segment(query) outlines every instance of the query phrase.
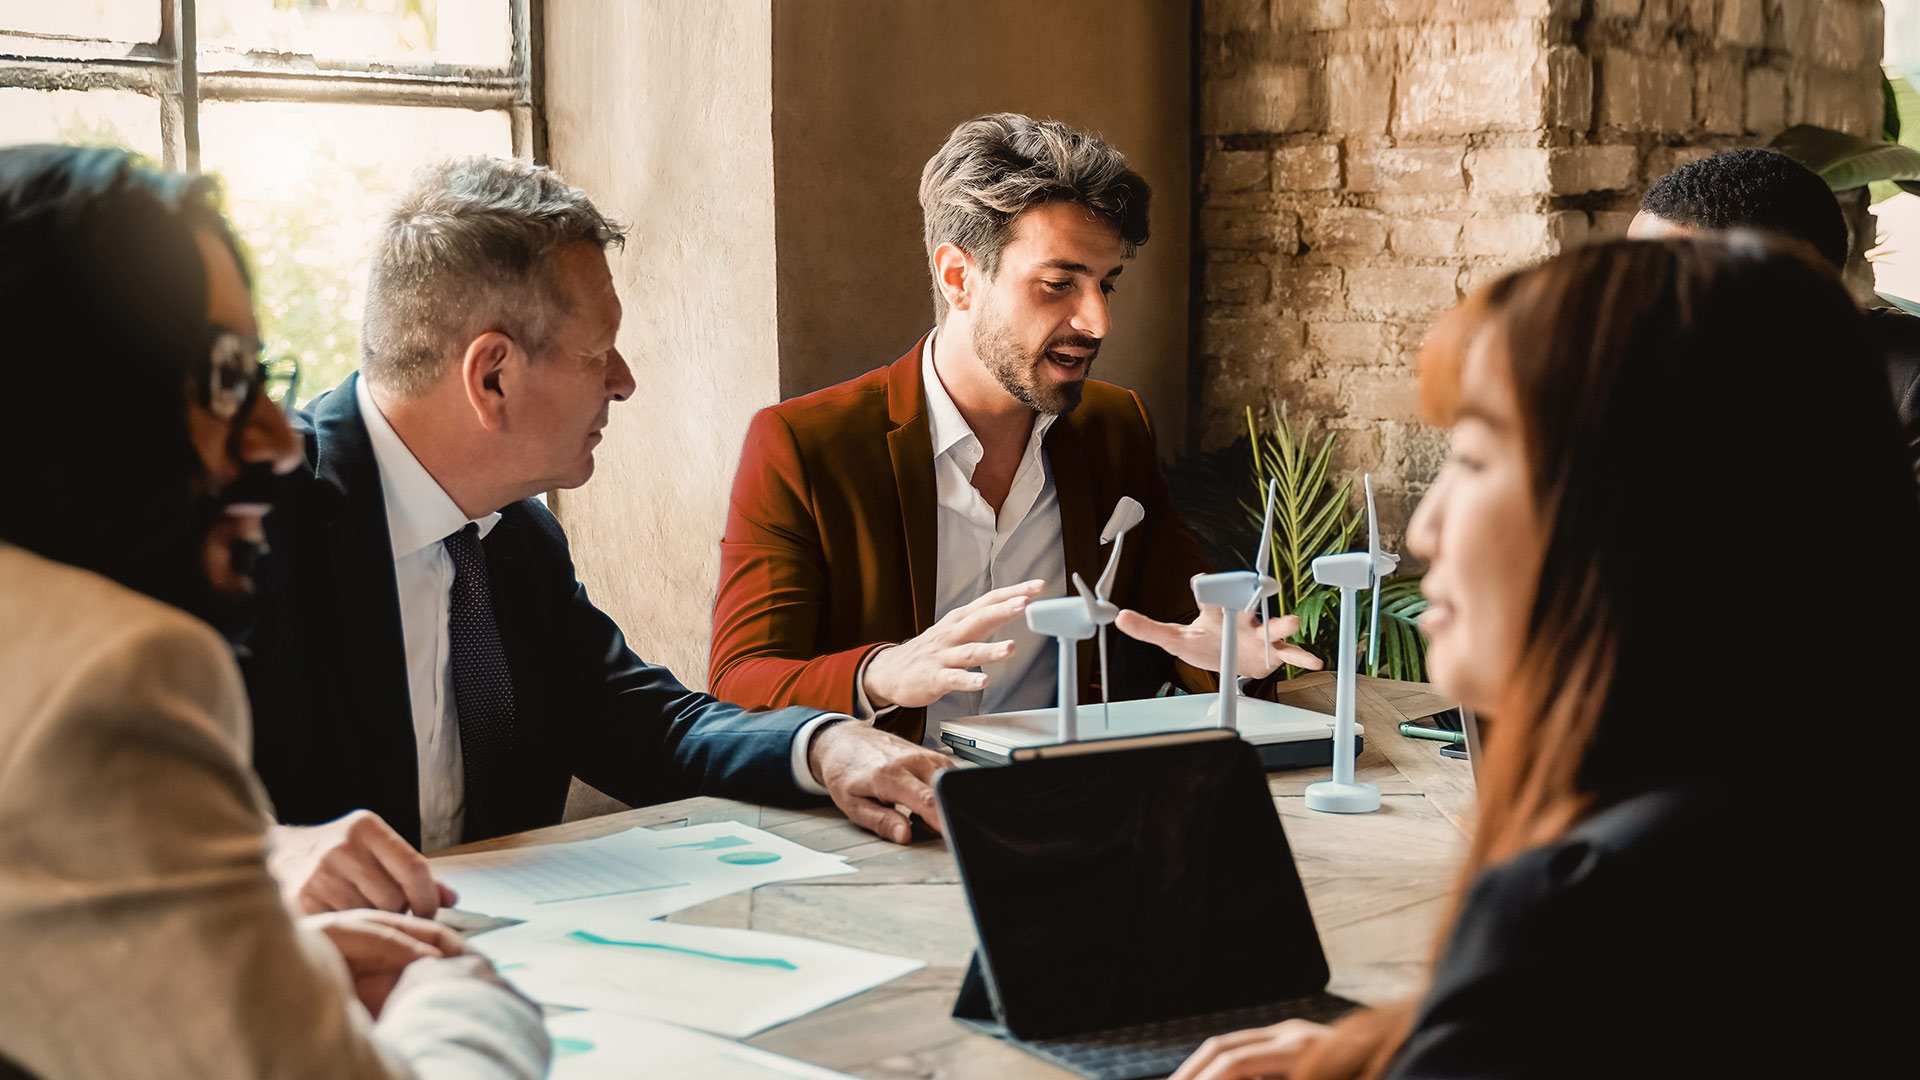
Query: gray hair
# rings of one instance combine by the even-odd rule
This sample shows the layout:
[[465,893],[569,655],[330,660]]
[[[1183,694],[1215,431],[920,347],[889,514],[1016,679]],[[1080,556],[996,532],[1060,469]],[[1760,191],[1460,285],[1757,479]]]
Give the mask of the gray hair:
[[597,209],[586,195],[548,168],[517,160],[473,156],[450,159],[422,169],[389,213],[375,242],[362,331],[363,371],[369,380],[409,398],[425,391],[441,379],[455,352],[477,336],[493,329],[509,335],[535,358],[543,351],[556,314],[565,313],[571,301],[553,286],[549,265],[556,251],[572,243],[623,246],[625,229]]
[[[981,116],[959,125],[924,167],[919,192],[928,262],[939,245],[950,242],[968,253],[990,277],[997,273],[1002,252],[1014,236],[1016,218],[1024,211],[1049,202],[1062,201],[1081,205],[1118,228],[1129,259],[1148,238],[1149,187],[1142,177],[1130,169],[1124,155],[1092,133],[1057,121],[1038,120],[1016,112]],[[933,291],[937,318],[944,321],[947,305],[936,280]]]

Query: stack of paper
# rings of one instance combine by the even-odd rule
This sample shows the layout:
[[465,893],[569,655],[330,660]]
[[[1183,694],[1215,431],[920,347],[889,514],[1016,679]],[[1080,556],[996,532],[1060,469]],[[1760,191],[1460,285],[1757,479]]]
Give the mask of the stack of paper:
[[714,1037],[642,1019],[584,1011],[553,1018],[547,1024],[554,1043],[553,1080],[658,1080],[665,1077],[697,1077],[703,1080],[846,1080],[845,1075]]
[[746,1037],[924,967],[922,962],[812,940],[739,929],[668,923],[603,910],[565,921],[549,918],[477,936],[471,944],[494,961],[503,975],[534,1000],[550,1005],[591,1009],[672,1022],[731,1037]]
[[855,872],[842,857],[816,851],[753,827],[723,822],[666,830],[635,829],[591,840],[432,859],[435,874],[459,893],[459,909],[530,920],[543,913],[582,904],[615,907],[625,914],[653,918],[768,883]]

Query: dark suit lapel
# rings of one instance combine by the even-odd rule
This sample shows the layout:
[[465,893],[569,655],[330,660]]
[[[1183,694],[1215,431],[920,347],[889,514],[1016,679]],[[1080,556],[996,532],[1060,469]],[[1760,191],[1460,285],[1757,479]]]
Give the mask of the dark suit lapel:
[[1081,440],[1070,422],[1064,417],[1054,422],[1043,443],[1054,482],[1059,505],[1065,562],[1070,584],[1073,573],[1080,573],[1090,586],[1095,583],[1101,568],[1101,550],[1098,533],[1100,526],[1091,479]]
[[359,706],[354,715],[334,718],[335,722],[354,727],[367,769],[375,775],[382,805],[371,807],[412,843],[419,844],[417,756],[411,714],[405,652],[391,546],[378,468],[355,395],[357,374],[311,406],[318,446],[316,479],[337,489],[342,496],[341,511],[328,526],[329,554],[342,627],[349,679]]
[[915,635],[923,632],[933,624],[937,581],[936,489],[931,438],[920,368],[924,336],[914,349],[894,363],[890,369],[888,392],[890,420],[896,425],[886,436],[901,510],[914,609]]

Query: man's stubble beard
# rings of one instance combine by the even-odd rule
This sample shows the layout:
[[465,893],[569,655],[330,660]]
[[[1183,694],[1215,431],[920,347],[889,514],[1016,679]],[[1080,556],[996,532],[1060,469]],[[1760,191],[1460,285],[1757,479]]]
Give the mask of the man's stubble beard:
[[[975,354],[986,368],[1009,394],[1036,413],[1062,415],[1071,412],[1081,401],[1085,377],[1090,376],[1092,362],[1098,355],[1089,358],[1086,372],[1080,380],[1051,385],[1039,378],[1040,367],[1051,362],[1046,359],[1047,346],[1057,342],[1045,342],[1037,352],[1030,352],[1022,347],[1005,321],[999,317],[997,308],[990,302],[983,305],[972,326],[972,342]],[[1061,341],[1057,344],[1086,344],[1091,338],[1080,341]]]

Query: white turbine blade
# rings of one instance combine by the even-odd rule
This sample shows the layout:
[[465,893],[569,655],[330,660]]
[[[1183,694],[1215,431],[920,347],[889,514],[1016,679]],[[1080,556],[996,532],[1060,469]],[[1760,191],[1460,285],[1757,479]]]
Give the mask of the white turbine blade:
[[1370,558],[1370,573],[1375,579],[1392,573],[1397,567],[1399,555],[1383,551],[1380,544],[1374,498],[1369,474],[1364,477],[1368,524],[1368,551]]
[[1372,608],[1371,625],[1369,633],[1369,675],[1377,675],[1378,632],[1380,605],[1380,580],[1376,575],[1372,589]]
[[1076,573],[1072,575],[1072,582],[1086,604],[1089,622],[1097,626],[1102,625],[1099,616],[1099,601],[1094,592],[1085,582],[1081,575]]
[[1108,563],[1099,578],[1095,592],[1100,600],[1105,601],[1110,595],[1124,543],[1124,532],[1115,535],[1112,542],[1113,546]]
[[[1266,496],[1263,527],[1255,562],[1255,574],[1262,579],[1266,578],[1271,562],[1271,546],[1275,505],[1277,494],[1277,479],[1269,479]],[[1249,598],[1244,610],[1250,612],[1254,610],[1262,598],[1264,590],[1257,585],[1253,596]]]
[[1367,512],[1368,548],[1370,559],[1370,567],[1377,566],[1381,553],[1378,535],[1377,518],[1370,474],[1363,474],[1363,482]]
[[1101,532],[1100,541],[1103,545],[1114,540],[1143,521],[1145,516],[1144,508],[1138,501],[1129,496],[1123,496],[1116,504],[1108,522]]
[[[1097,626],[1098,650],[1103,701],[1103,723],[1110,727],[1110,694],[1108,683],[1107,651],[1105,634],[1106,628],[1105,622],[1098,617],[1098,604],[1105,596],[1098,597],[1079,574],[1072,574],[1072,583],[1087,605],[1089,620]],[[1119,550],[1116,544],[1116,557]]]

